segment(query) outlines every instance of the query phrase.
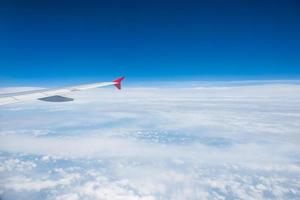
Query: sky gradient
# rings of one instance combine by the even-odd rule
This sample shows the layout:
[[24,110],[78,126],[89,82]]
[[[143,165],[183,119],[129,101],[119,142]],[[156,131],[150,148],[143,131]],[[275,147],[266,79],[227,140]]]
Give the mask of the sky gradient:
[[130,80],[163,79],[205,79],[210,78],[223,79],[297,79],[300,75],[300,1],[294,1],[189,1],[64,1],[1,1],[0,5],[0,76],[1,84],[18,82],[60,81],[74,80],[78,82],[92,80],[110,79],[125,74]]

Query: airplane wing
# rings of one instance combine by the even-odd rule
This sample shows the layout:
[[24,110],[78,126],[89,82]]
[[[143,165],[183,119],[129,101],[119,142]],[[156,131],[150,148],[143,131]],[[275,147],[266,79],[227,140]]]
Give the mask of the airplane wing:
[[125,77],[121,77],[111,82],[101,82],[97,83],[80,85],[62,88],[54,89],[37,90],[24,92],[11,93],[7,94],[2,94],[0,97],[0,105],[10,104],[13,103],[30,100],[34,100],[37,99],[42,101],[55,102],[60,102],[73,101],[74,99],[62,96],[60,96],[68,93],[80,91],[85,90],[102,87],[114,85],[115,86],[119,89],[121,89],[121,83],[124,78]]

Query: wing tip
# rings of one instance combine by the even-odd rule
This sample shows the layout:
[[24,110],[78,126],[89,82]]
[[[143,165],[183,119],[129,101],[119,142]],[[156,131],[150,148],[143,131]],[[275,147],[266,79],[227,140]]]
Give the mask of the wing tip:
[[121,82],[126,78],[123,76],[113,81],[115,83],[115,87],[118,89],[121,89]]

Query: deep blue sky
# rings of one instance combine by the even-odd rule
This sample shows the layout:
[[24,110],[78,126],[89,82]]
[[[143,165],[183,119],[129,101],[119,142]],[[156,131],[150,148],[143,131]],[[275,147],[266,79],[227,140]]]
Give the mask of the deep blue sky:
[[211,0],[207,1],[157,1],[153,0],[87,1],[44,0],[30,1],[1,0],[0,7],[0,80],[5,83],[34,80],[96,80],[124,75],[131,79],[199,79],[203,78],[262,79],[294,79],[300,77],[300,1],[250,0],[232,1],[228,0],[220,1]]

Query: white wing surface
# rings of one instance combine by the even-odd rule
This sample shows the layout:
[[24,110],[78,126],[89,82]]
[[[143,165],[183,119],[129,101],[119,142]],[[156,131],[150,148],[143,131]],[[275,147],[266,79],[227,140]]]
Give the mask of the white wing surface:
[[0,97],[0,105],[10,104],[13,103],[30,100],[34,100],[36,99],[44,101],[53,102],[60,102],[73,101],[73,99],[68,97],[60,96],[68,93],[75,92],[85,90],[102,87],[114,85],[119,89],[121,89],[121,83],[124,78],[125,77],[121,77],[111,82],[104,82],[89,84],[79,85],[71,87],[60,88],[56,89],[35,90],[33,91],[21,92],[5,94],[1,94]]

